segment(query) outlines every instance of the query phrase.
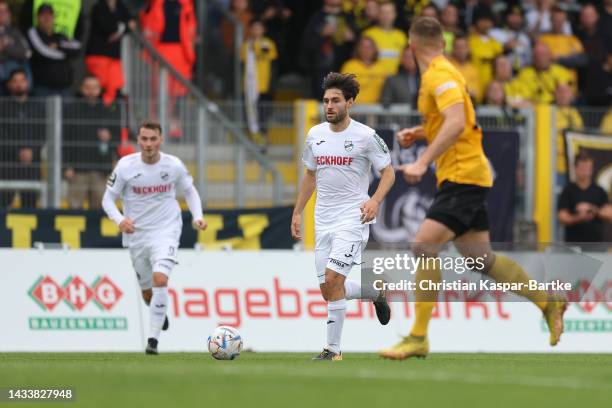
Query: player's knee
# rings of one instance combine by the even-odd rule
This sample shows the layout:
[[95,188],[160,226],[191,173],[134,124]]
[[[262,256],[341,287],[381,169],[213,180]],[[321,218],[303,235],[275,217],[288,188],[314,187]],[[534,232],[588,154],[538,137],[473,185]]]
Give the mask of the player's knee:
[[153,275],[153,286],[156,287],[166,287],[168,284],[168,276],[162,273],[158,272],[154,272]]
[[146,290],[142,290],[142,296],[145,303],[145,304],[149,305],[152,297],[152,289],[144,289]]

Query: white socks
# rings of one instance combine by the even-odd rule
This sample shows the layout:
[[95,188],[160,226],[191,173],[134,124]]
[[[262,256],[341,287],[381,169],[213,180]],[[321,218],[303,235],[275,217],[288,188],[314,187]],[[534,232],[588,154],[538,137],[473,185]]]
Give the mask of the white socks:
[[361,286],[360,282],[354,281],[355,280],[346,279],[344,284],[345,292],[345,296],[346,300],[360,299],[361,297]]
[[149,307],[150,311],[150,331],[148,337],[158,339],[164,322],[168,306],[168,287],[152,287],[152,296]]
[[331,351],[340,354],[340,343],[346,312],[346,299],[340,299],[340,300],[328,302],[327,339],[327,344],[326,348]]

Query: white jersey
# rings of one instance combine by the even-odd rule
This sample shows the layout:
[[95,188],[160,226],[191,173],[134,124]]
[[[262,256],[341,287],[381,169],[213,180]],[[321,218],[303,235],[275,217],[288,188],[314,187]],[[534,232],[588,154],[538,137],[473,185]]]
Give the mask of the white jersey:
[[141,153],[135,153],[126,156],[119,160],[107,183],[107,189],[121,198],[123,205],[123,214],[134,221],[135,230],[134,234],[123,234],[123,245],[127,246],[139,242],[154,234],[156,238],[160,238],[160,234],[170,234],[179,239],[182,228],[181,210],[176,199],[177,188],[183,191],[193,186],[193,180],[182,161],[178,157],[160,152],[160,160],[154,164],[148,164],[142,161]]
[[347,227],[351,228],[361,225],[361,205],[368,200],[369,173],[372,165],[379,172],[391,163],[389,152],[385,143],[376,133],[373,129],[355,120],[351,120],[348,127],[340,132],[335,132],[330,129],[330,124],[325,122],[311,128],[307,137],[302,159],[305,165],[309,170],[316,171],[316,185],[317,191],[315,211],[315,230],[322,231]]

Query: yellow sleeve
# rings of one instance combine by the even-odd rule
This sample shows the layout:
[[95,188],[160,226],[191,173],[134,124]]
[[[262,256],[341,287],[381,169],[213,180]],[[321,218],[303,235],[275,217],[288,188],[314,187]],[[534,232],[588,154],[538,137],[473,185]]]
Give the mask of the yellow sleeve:
[[572,48],[574,52],[579,53],[583,53],[584,51],[584,49],[581,42],[577,37],[573,36],[572,37]]
[[276,60],[278,57],[278,53],[276,45],[274,41],[273,40],[269,40],[270,49],[269,52],[269,59],[272,60]]
[[581,116],[579,112],[575,108],[572,110],[573,122],[574,126],[578,129],[583,129],[584,127],[583,121]]
[[462,84],[450,75],[444,72],[441,72],[429,78],[428,90],[430,94],[434,99],[439,111],[442,112],[447,108],[455,104],[464,102],[464,95],[461,91]]

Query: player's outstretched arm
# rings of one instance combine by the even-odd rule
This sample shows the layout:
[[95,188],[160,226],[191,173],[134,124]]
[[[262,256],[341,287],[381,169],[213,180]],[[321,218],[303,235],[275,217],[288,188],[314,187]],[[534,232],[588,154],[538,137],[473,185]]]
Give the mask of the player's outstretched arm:
[[132,220],[123,216],[114,202],[118,199],[118,195],[107,188],[103,196],[102,202],[102,206],[108,217],[116,223],[121,231],[130,234],[134,232],[135,228]]
[[376,191],[375,192],[372,197],[361,206],[361,222],[366,223],[372,221],[376,216],[378,212],[379,206],[382,201],[386,196],[395,182],[395,171],[392,165],[389,165],[381,171],[381,178]]
[[207,223],[203,217],[203,213],[201,199],[195,187],[192,184],[189,188],[185,189],[184,193],[184,197],[192,216],[192,224],[196,229],[205,230],[207,227]]
[[401,167],[406,181],[410,183],[418,183],[426,172],[430,165],[451,146],[455,143],[464,130],[466,122],[463,103],[457,103],[450,106],[442,112],[444,119],[443,123],[438,133],[429,146],[414,163],[408,164]]
[[316,171],[307,169],[306,171],[299,190],[293,213],[291,225],[291,231],[293,239],[297,240],[301,240],[302,238],[300,230],[301,228],[301,215],[306,204],[314,192],[316,185]]
[[396,135],[398,142],[402,148],[408,148],[418,140],[425,139],[425,132],[423,126],[416,126],[411,128],[405,128],[399,131]]

